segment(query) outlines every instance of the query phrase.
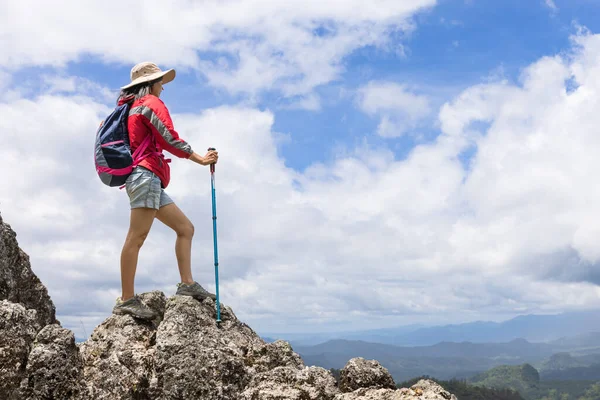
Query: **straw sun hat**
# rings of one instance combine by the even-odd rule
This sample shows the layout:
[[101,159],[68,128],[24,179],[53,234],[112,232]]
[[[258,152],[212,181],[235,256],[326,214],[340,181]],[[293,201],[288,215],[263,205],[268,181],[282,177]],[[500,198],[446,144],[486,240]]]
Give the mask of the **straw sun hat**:
[[170,82],[175,78],[176,73],[174,69],[163,71],[154,63],[150,62],[143,62],[134,66],[131,70],[131,82],[127,85],[120,88],[122,89],[126,89],[141,83],[148,82],[161,78],[163,84]]

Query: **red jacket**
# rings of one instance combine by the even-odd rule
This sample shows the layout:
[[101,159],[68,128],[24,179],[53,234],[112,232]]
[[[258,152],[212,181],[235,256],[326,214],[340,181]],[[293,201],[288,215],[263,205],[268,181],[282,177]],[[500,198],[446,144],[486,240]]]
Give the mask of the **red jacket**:
[[190,145],[180,137],[175,130],[168,110],[162,100],[153,95],[147,95],[134,102],[131,107],[128,119],[128,129],[132,154],[140,145],[146,136],[151,135],[150,143],[142,155],[150,154],[138,164],[155,173],[161,180],[163,189],[167,187],[170,181],[170,166],[162,153],[163,149],[180,158],[189,158],[193,151]]

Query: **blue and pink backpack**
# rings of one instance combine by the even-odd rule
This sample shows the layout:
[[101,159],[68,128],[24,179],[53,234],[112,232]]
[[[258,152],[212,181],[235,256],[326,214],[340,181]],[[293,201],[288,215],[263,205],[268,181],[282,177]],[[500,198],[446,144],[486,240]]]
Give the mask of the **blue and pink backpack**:
[[141,156],[149,145],[151,137],[147,136],[133,154],[131,153],[129,135],[127,127],[127,121],[132,102],[128,101],[118,105],[115,109],[100,125],[96,133],[95,146],[95,162],[96,170],[102,182],[110,187],[119,186],[122,188],[126,180],[133,170],[148,154]]

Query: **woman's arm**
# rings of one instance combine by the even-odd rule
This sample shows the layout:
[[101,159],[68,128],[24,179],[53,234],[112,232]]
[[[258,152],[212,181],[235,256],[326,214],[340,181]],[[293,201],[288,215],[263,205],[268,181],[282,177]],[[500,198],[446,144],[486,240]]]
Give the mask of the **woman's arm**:
[[210,150],[212,151],[208,151],[204,157],[194,152],[190,155],[189,160],[193,161],[204,166],[212,164],[217,162],[218,158],[218,151],[214,151]]

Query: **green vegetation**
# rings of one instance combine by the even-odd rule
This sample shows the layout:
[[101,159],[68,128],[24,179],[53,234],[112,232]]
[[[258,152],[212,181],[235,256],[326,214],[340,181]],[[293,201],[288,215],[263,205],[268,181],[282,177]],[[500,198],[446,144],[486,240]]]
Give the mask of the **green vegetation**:
[[[595,382],[589,381],[541,381],[537,388],[533,388],[525,392],[520,392],[526,400],[590,400],[585,397],[583,397],[586,391]],[[594,400],[600,400],[600,397],[595,397]]]
[[589,388],[582,397],[581,397],[576,400],[596,400],[600,399],[600,382],[599,382],[590,386]]
[[548,380],[541,381],[538,371],[529,364],[525,364],[518,366],[500,366],[483,373],[477,375],[470,380],[473,385],[478,386],[498,389],[505,388],[516,390],[527,400],[600,400],[600,395],[596,397],[594,381],[572,380]]
[[600,382],[589,385],[591,386],[587,389],[582,395],[572,394],[563,391],[562,393],[560,389],[552,389],[548,390],[547,394],[542,397],[536,398],[536,400],[600,400]]
[[538,372],[534,367],[529,364],[524,364],[519,366],[501,366],[493,368],[472,378],[470,382],[478,386],[493,388],[510,388],[524,394],[539,389],[540,385],[540,377]]

